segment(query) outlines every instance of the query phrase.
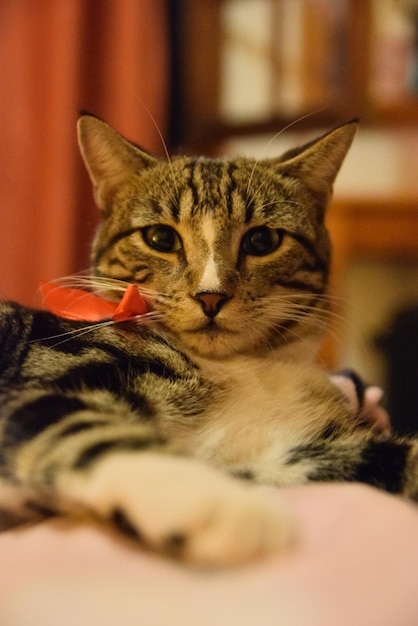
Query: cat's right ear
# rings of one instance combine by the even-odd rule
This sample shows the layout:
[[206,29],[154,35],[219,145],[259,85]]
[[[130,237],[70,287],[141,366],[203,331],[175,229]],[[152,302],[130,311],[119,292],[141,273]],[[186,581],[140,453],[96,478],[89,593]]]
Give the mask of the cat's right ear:
[[96,117],[89,114],[84,114],[79,119],[77,127],[79,147],[93,186],[95,199],[99,207],[104,211],[110,207],[114,196],[118,189],[127,182],[133,175],[137,174],[143,169],[155,166],[158,161],[134,144],[127,140],[106,123]]

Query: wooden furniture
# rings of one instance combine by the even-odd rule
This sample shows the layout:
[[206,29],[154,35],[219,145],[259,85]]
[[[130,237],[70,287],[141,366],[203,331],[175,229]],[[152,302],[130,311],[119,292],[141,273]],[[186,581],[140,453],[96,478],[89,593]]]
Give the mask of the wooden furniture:
[[[172,116],[176,131],[175,142],[185,149],[214,153],[225,138],[275,132],[296,121],[295,129],[324,126],[328,127],[355,116],[361,116],[363,123],[389,127],[418,125],[418,9],[405,8],[415,4],[409,0],[264,0],[174,0],[172,14],[176,16],[172,37],[175,62],[174,69]],[[236,89],[240,94],[234,103],[229,102],[228,92]],[[256,91],[258,104],[250,105]]]
[[[382,199],[378,200],[357,200],[335,201],[330,208],[327,221],[333,244],[333,259],[331,281],[331,293],[339,296],[343,274],[348,268],[351,260],[360,258],[409,261],[418,263],[418,192],[416,197]],[[338,330],[331,322],[331,331],[324,341],[320,358],[331,370],[339,361],[339,349],[334,337]]]
[[385,258],[404,259],[418,261],[418,188],[416,197],[374,200],[358,200],[336,201],[332,204],[329,214],[328,223],[334,246],[334,262],[335,272],[339,273],[353,256],[368,256]]

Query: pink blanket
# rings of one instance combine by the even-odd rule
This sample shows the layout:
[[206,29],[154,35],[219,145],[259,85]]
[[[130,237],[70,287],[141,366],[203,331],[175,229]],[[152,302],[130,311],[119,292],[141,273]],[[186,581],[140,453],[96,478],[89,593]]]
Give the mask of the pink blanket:
[[355,485],[313,485],[277,492],[277,497],[285,498],[295,512],[299,527],[298,545],[281,554],[242,567],[216,571],[192,569],[159,556],[144,552],[98,528],[74,525],[64,521],[50,522],[28,529],[0,534],[0,626],[7,626],[274,626],[418,626],[418,507],[372,489]]

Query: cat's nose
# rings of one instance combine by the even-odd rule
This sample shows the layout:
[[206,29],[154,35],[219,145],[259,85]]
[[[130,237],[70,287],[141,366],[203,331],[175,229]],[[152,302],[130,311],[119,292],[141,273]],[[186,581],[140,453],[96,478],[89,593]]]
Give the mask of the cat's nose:
[[195,295],[195,299],[199,301],[202,306],[204,312],[206,316],[212,319],[217,315],[223,306],[231,297],[224,293],[212,292],[200,292]]

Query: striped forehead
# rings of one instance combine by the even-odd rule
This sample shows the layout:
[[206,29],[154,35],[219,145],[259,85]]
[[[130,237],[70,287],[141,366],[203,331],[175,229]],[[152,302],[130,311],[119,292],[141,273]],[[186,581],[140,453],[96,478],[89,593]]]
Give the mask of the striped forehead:
[[236,201],[236,185],[233,175],[235,167],[232,163],[219,160],[199,159],[188,164],[185,169],[187,176],[183,192],[180,197],[179,221],[185,225],[192,235],[197,249],[193,252],[199,256],[193,258],[194,265],[200,271],[200,275],[197,289],[201,292],[208,291],[217,291],[221,289],[220,269],[219,264],[223,256],[223,248],[231,236],[231,231],[235,230],[237,219],[232,218]]
[[180,196],[180,211],[184,217],[189,216],[209,214],[215,217],[217,214],[223,217],[231,217],[234,211],[234,206],[239,195],[235,176],[236,165],[231,162],[221,160],[197,159],[188,163],[184,168],[184,181],[185,185]]
[[194,257],[193,262],[200,273],[197,290],[201,292],[222,291],[222,265],[225,252],[225,246],[230,247],[233,235],[238,225],[243,223],[245,211],[241,193],[235,174],[237,167],[234,163],[220,160],[199,159],[188,163],[184,170],[188,177],[183,179],[185,184],[180,197],[179,221],[188,226],[189,232],[194,233],[194,239],[198,246],[198,259]]

